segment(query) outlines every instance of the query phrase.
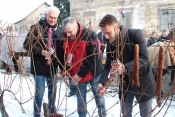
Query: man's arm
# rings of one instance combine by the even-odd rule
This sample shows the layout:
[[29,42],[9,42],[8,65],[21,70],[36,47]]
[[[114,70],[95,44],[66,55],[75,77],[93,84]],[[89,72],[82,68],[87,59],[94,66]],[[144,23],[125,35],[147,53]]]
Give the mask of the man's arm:
[[31,27],[29,33],[28,33],[26,38],[23,44],[24,48],[29,52],[31,52],[36,55],[41,55],[42,54],[42,50],[45,49],[40,46],[44,44],[39,43],[42,41],[39,41],[38,37],[37,39],[38,33],[37,31],[36,33],[36,28],[38,28],[34,25],[32,26]]
[[82,78],[84,78],[88,73],[90,71],[95,68],[95,63],[96,65],[95,61],[96,63],[96,58],[98,53],[97,42],[97,37],[95,33],[93,32],[91,32],[91,39],[87,41],[92,41],[87,43],[89,43],[87,48],[86,51],[86,57],[88,58],[85,58],[83,65],[82,64],[77,74]]
[[[149,63],[148,56],[148,52],[145,39],[143,34],[141,30],[137,30],[135,34],[132,38],[133,38],[134,44],[138,44],[139,46],[139,68],[141,68],[148,64]],[[126,69],[127,69],[127,72],[130,73],[133,71],[134,65],[134,60],[133,60],[129,62],[124,64]],[[133,33],[132,31],[131,33]]]
[[151,39],[149,39],[147,43],[147,47],[151,46]]

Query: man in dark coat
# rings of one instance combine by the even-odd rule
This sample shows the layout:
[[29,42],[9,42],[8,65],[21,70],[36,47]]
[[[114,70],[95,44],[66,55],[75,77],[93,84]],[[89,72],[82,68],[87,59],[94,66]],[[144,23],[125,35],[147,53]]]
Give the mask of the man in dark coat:
[[157,33],[154,31],[153,31],[150,38],[149,39],[147,43],[147,46],[150,47],[150,46],[158,41],[157,37]]
[[166,41],[170,41],[170,38],[168,37],[167,36],[166,30],[163,30],[161,35],[158,41],[163,41],[161,42]]
[[[103,17],[99,24],[101,31],[109,41],[108,43],[107,41],[107,57],[105,66],[98,84],[99,89],[103,89],[102,88],[109,80],[111,74],[110,70],[113,66],[112,60],[113,61],[119,61],[114,64],[114,65],[118,65],[118,66],[115,71],[119,76],[120,78],[120,87],[119,96],[122,102],[122,112],[124,117],[132,117],[132,108],[134,97],[136,97],[137,101],[139,104],[141,117],[147,117],[151,116],[152,106],[152,98],[155,94],[155,80],[154,80],[152,71],[148,60],[148,53],[145,39],[143,34],[141,30],[139,29],[125,29],[124,27],[120,26],[119,25],[117,19],[112,15],[108,14]],[[134,66],[134,48],[135,44],[138,44],[140,49],[139,50],[139,77],[140,85],[139,87],[135,85],[132,86],[131,82]],[[123,82],[121,81],[124,80]],[[99,90],[102,91],[104,90]]]
[[[56,112],[55,102],[57,85],[57,74],[56,76],[58,65],[58,61],[56,56],[58,55],[58,40],[61,40],[61,31],[59,31],[56,24],[58,16],[60,12],[58,8],[54,6],[51,6],[46,9],[46,14],[45,18],[41,18],[39,22],[31,27],[31,28],[23,45],[25,45],[24,46],[31,56],[31,73],[34,74],[34,78],[36,87],[35,88],[34,109],[34,117],[40,117],[41,108],[43,97],[45,91],[45,87],[48,87],[48,98],[49,102],[48,107],[50,112],[50,116],[58,117],[62,117],[62,115],[57,113]],[[47,82],[47,86],[45,86],[45,81]]]

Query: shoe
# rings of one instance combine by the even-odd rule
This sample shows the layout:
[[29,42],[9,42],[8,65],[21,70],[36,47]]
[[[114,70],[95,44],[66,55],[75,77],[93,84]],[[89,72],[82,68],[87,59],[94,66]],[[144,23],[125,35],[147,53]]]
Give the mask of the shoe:
[[169,84],[169,86],[172,86],[172,81],[170,81]]
[[63,117],[63,115],[58,113],[52,113],[51,112],[50,117]]
[[67,97],[71,97],[72,96],[76,94],[73,94],[69,93],[67,96]]

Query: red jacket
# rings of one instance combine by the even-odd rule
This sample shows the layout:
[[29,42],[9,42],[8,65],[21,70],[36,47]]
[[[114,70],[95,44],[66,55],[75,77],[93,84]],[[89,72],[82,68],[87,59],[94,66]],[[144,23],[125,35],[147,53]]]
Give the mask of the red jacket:
[[[77,35],[77,39],[76,41],[72,41],[67,38],[66,37],[64,34],[63,39],[65,42],[63,44],[63,48],[66,58],[65,57],[65,62],[68,63],[67,60],[68,62],[68,56],[71,55],[73,56],[70,58],[72,58],[70,66],[70,72],[71,76],[73,76],[78,73],[78,72],[81,68],[81,67],[83,64],[85,60],[87,55],[86,54],[86,50],[89,44],[87,41],[81,40],[82,36],[82,31],[83,29],[81,25],[79,25],[80,29],[79,27],[79,34]],[[93,76],[90,69],[89,72],[78,82],[81,83],[86,82],[92,79],[93,79]],[[91,42],[90,44],[96,44],[96,42]]]

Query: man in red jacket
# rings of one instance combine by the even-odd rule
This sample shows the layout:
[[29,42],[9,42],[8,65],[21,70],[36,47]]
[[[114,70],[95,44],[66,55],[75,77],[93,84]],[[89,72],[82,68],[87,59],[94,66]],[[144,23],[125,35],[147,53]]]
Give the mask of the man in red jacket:
[[62,23],[62,27],[64,31],[64,34],[63,39],[60,45],[61,47],[58,58],[63,64],[63,66],[60,65],[60,69],[62,70],[66,68],[67,68],[67,73],[69,72],[72,79],[73,84],[76,85],[77,89],[77,105],[79,117],[86,117],[87,111],[86,100],[87,84],[90,83],[92,90],[93,93],[95,98],[96,104],[98,107],[98,113],[100,117],[105,117],[106,115],[104,102],[104,98],[102,97],[98,94],[97,83],[99,79],[101,71],[102,71],[102,63],[100,55],[98,55],[98,49],[97,38],[96,33],[92,31],[82,27],[74,18],[69,17],[65,19],[64,19]]

